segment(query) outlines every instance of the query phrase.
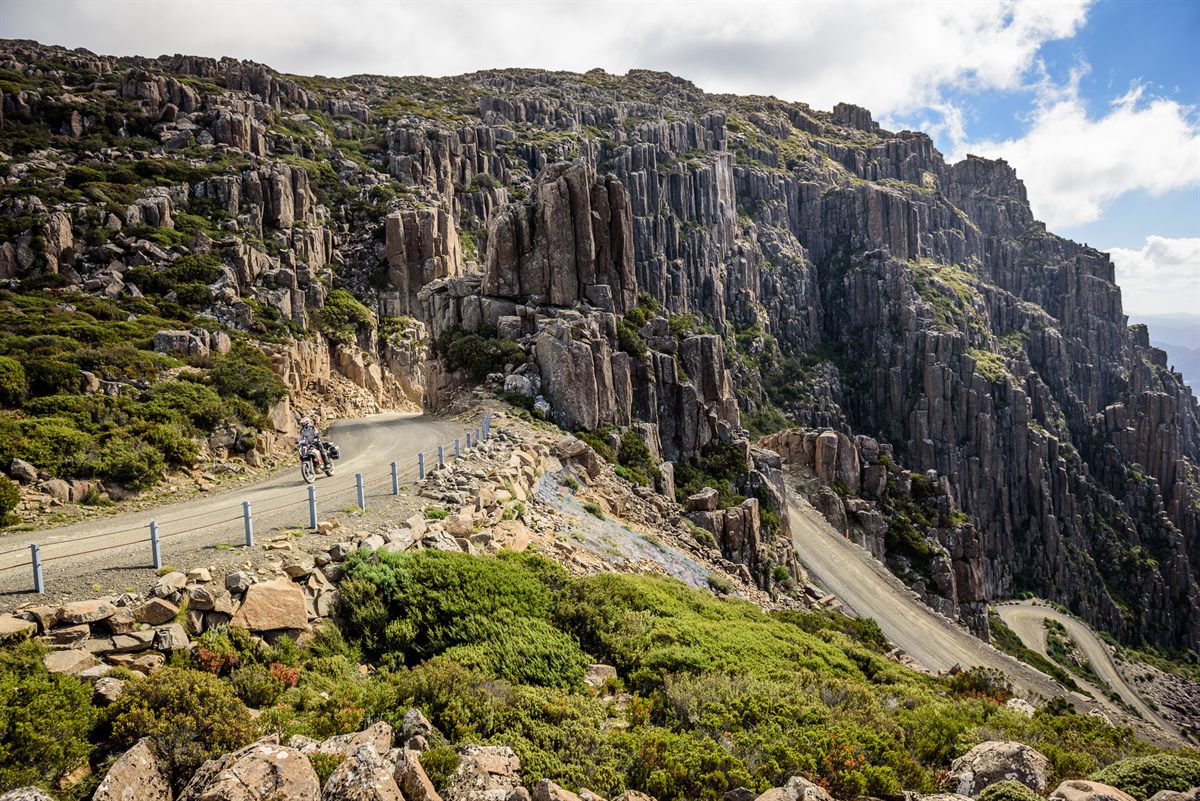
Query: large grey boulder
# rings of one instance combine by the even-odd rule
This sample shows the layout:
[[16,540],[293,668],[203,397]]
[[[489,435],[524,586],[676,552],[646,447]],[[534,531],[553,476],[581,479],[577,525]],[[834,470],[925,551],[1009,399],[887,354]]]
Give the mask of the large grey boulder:
[[92,801],[171,801],[172,793],[168,773],[151,748],[149,739],[143,738],[114,762],[94,794]]
[[1030,747],[1019,742],[989,741],[975,746],[952,763],[949,776],[951,786],[960,794],[974,798],[990,785],[1007,780],[1018,781],[1037,793],[1044,794],[1047,787],[1050,767],[1048,758]]
[[331,774],[321,795],[321,801],[406,801],[393,775],[393,765],[384,760],[370,744],[361,744]]
[[832,797],[821,787],[801,777],[792,776],[784,786],[770,789],[759,795],[757,801],[833,801]]
[[520,762],[513,750],[507,746],[488,746],[466,745],[459,749],[460,763],[447,782],[441,794],[444,801],[504,801],[508,794],[521,786],[521,769]]
[[271,738],[265,738],[242,749],[206,762],[197,772],[176,801],[318,801],[320,794],[319,779],[307,758],[297,750],[280,745]]
[[1137,801],[1133,796],[1117,788],[1097,782],[1084,780],[1069,780],[1060,784],[1050,797],[1054,801]]

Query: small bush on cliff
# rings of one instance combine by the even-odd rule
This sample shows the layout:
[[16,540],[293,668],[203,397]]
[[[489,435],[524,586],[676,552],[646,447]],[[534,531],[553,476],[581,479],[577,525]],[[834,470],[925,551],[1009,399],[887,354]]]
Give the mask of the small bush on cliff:
[[16,508],[20,502],[20,488],[6,476],[0,474],[0,525],[8,525],[11,521],[10,515]]
[[1200,785],[1200,760],[1172,754],[1155,754],[1121,760],[1092,775],[1090,779],[1121,789],[1141,801],[1145,801],[1158,792],[1164,790],[1182,791]]
[[719,508],[727,508],[740,503],[746,499],[735,491],[734,482],[747,471],[745,452],[735,444],[714,442],[705,447],[699,456],[682,460],[675,468],[676,500],[682,504],[689,496],[711,486],[719,492],[718,503]]
[[5,356],[0,356],[0,405],[12,407],[20,405],[25,396],[26,390],[26,375],[21,363],[15,359]]
[[206,759],[241,748],[254,740],[257,730],[244,703],[236,696],[232,686],[209,673],[193,670],[167,667],[150,676],[129,683],[124,693],[106,712],[102,720],[101,731],[110,738],[117,748],[128,749],[143,737],[150,737],[156,753],[166,766],[176,788],[181,788]]
[[519,365],[525,363],[529,355],[514,341],[495,337],[490,330],[481,329],[480,333],[471,333],[455,328],[443,331],[436,341],[434,347],[435,353],[444,359],[449,370],[465,370],[474,381],[483,381],[490,373],[501,372],[507,364]]
[[322,308],[313,312],[313,319],[317,329],[336,342],[344,344],[357,344],[359,333],[373,326],[375,321],[373,313],[346,289],[335,289],[329,293]]
[[286,389],[271,369],[268,359],[259,349],[238,341],[228,353],[221,356],[216,360],[209,372],[209,379],[212,385],[223,398],[243,398],[260,412],[265,412],[286,395]]
[[42,661],[45,649],[30,641],[23,641],[0,651],[0,794],[20,786],[39,784],[49,787],[76,768],[86,764],[91,747],[87,739],[96,719],[96,712],[91,703],[91,689],[75,677],[49,674]]

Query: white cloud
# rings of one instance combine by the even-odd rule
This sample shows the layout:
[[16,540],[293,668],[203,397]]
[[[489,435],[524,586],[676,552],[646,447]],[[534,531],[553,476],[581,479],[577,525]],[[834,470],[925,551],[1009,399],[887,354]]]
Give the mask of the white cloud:
[[1121,248],[1108,249],[1114,264],[1117,282],[1121,286],[1125,310],[1143,314],[1190,313],[1200,315],[1200,238],[1168,238],[1157,236],[1149,236],[1140,250]]
[[178,0],[5,0],[0,35],[30,38],[117,55],[174,52],[250,58],[293,73],[340,75],[363,73],[447,75],[494,67],[524,66],[583,71],[597,66],[620,74],[631,68],[663,69],[690,79],[708,91],[775,95],[825,108],[843,100],[866,106],[879,116],[913,110],[937,102],[946,87],[1008,90],[1019,87],[1044,42],[1071,36],[1084,22],[1090,0],[1048,3],[1023,0],[960,3],[708,2],[383,2],[379,0],[326,0],[322,2],[186,2]]
[[958,142],[956,157],[966,152],[1008,160],[1025,182],[1034,214],[1052,229],[1088,224],[1101,218],[1109,204],[1122,195],[1139,190],[1155,197],[1176,190],[1200,187],[1200,129],[1194,109],[1172,100],[1148,96],[1143,86],[1135,85],[1097,117],[1090,114],[1077,89],[1082,70],[1075,70],[1065,87],[1043,82],[1039,91],[1039,102],[1022,136],[1001,141]]

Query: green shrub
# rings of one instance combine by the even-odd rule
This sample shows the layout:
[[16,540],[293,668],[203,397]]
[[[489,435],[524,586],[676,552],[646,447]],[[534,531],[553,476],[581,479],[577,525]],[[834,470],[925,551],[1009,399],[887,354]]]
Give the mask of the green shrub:
[[18,406],[24,398],[27,390],[25,372],[20,362],[15,359],[5,356],[0,356],[0,405],[9,406]]
[[162,454],[156,449],[131,438],[114,438],[109,440],[102,446],[103,454],[98,470],[102,477],[116,482],[126,488],[136,490],[149,489],[164,478],[166,471],[166,465]]
[[1183,791],[1200,785],[1200,760],[1166,753],[1127,758],[1110,765],[1091,776],[1092,780],[1113,786],[1126,792],[1141,801],[1145,801],[1161,790]]
[[8,462],[14,457],[21,458],[50,473],[57,475],[66,475],[65,471],[74,461],[77,455],[93,450],[95,446],[94,438],[76,428],[67,420],[55,417],[20,420],[16,428],[17,435],[14,440],[5,435],[0,441],[0,461]]
[[199,447],[196,441],[183,432],[179,426],[167,424],[158,424],[149,428],[142,433],[143,440],[158,451],[166,461],[175,466],[189,467],[194,465],[199,457]]
[[87,739],[96,719],[96,711],[91,702],[91,688],[75,677],[49,674],[42,661],[44,649],[34,642],[26,640],[0,649],[0,793],[22,786],[35,784],[50,787],[78,767],[86,765],[92,747]]
[[443,508],[431,506],[427,506],[424,510],[424,515],[425,519],[434,521],[443,520],[449,516],[449,512]]
[[272,706],[285,689],[283,682],[266,667],[259,664],[253,664],[234,671],[230,676],[230,681],[239,698],[249,707],[256,708]]
[[728,508],[740,503],[746,499],[734,491],[735,483],[747,470],[745,454],[736,444],[714,442],[704,448],[699,456],[682,460],[675,468],[676,500],[681,503],[689,496],[709,487],[718,489],[718,508]]
[[209,372],[209,381],[223,398],[238,397],[248,402],[259,412],[266,412],[286,395],[286,389],[272,370],[266,356],[254,346],[238,341],[228,353],[218,357]]
[[6,476],[0,474],[0,525],[7,525],[10,515],[16,508],[20,502],[20,490],[18,486]]
[[783,565],[776,565],[772,572],[772,577],[775,582],[780,583],[790,580],[791,575],[787,568]]
[[572,640],[547,623],[553,600],[542,576],[517,558],[478,559],[459,553],[424,551],[412,555],[377,551],[372,558],[357,552],[347,560],[347,577],[341,585],[342,608],[351,632],[361,639],[364,650],[389,662],[412,664],[444,653],[451,657],[509,680],[549,686],[573,686],[582,680],[583,657]]
[[1042,801],[1042,797],[1022,783],[1014,780],[1005,780],[985,788],[977,798],[977,801]]
[[618,463],[629,471],[630,475],[628,481],[645,486],[657,486],[661,478],[660,469],[653,459],[649,448],[644,438],[631,428],[623,433],[617,457]]
[[313,312],[312,317],[317,329],[334,341],[345,344],[356,344],[360,331],[369,330],[374,324],[374,314],[346,289],[335,289],[328,294],[323,307]]
[[346,757],[344,754],[333,754],[318,752],[307,754],[308,759],[314,770],[319,780],[319,785],[323,788],[334,771],[345,761]]
[[444,330],[436,341],[434,347],[435,353],[443,358],[450,370],[464,369],[474,381],[483,381],[489,373],[501,372],[507,364],[521,365],[529,358],[523,348],[514,341],[484,335],[491,332],[481,329],[481,333],[470,333],[457,328]]
[[620,350],[639,358],[645,356],[647,349],[647,345],[639,332],[629,323],[622,319],[617,322],[618,345]]
[[167,667],[150,676],[129,683],[121,697],[106,710],[102,722],[102,732],[112,739],[114,746],[124,751],[143,737],[149,737],[158,756],[166,767],[177,790],[181,788],[206,759],[241,748],[254,740],[257,731],[245,705],[235,694],[231,685],[208,673],[200,671]]
[[605,519],[603,508],[598,503],[592,502],[587,502],[583,504],[583,509],[589,514],[601,520]]
[[66,393],[78,393],[82,385],[82,376],[78,367],[62,358],[39,356],[35,355],[25,360],[23,367],[26,377],[28,394],[35,397]]
[[457,768],[460,762],[459,754],[452,748],[443,746],[429,749],[421,754],[419,760],[428,777],[435,787],[444,787],[451,776]]

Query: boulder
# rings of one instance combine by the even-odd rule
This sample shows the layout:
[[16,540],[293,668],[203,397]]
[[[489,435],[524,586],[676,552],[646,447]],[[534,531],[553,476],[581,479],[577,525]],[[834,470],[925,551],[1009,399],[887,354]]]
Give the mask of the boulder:
[[81,650],[60,650],[47,653],[43,659],[45,666],[50,673],[58,673],[76,675],[89,668],[99,665],[100,661],[87,651]]
[[521,786],[521,772],[520,761],[509,746],[489,746],[467,745],[459,749],[460,763],[447,782],[441,794],[444,801],[496,801]]
[[177,623],[173,623],[154,630],[153,647],[160,651],[174,651],[187,649],[189,645],[189,638],[183,626]]
[[61,607],[58,614],[59,622],[66,624],[75,624],[96,622],[112,616],[117,608],[107,599],[95,599],[68,603]]
[[15,480],[23,484],[34,484],[38,479],[38,473],[35,467],[27,461],[17,458],[13,458],[10,464],[8,471],[9,475]]
[[1117,788],[1097,782],[1082,780],[1069,780],[1061,783],[1058,787],[1049,797],[1055,801],[1136,801],[1133,796]]
[[266,738],[239,750],[205,762],[179,796],[178,801],[317,801],[321,797],[319,780],[307,758],[299,752]]
[[542,779],[535,784],[531,793],[531,797],[532,801],[583,801],[578,794],[565,790],[550,780]]
[[1027,745],[1009,741],[989,741],[977,745],[952,763],[949,775],[950,784],[960,794],[974,798],[988,786],[1006,780],[1018,781],[1040,795],[1046,791],[1050,765],[1046,757]]
[[[611,801],[658,801],[653,797],[636,790],[627,790],[616,797]],[[745,790],[745,788],[738,788],[744,790],[749,794],[750,800],[756,797],[753,791]],[[744,801],[740,799],[731,799],[731,801]],[[738,792],[735,790],[730,793]]]
[[617,672],[614,666],[602,664],[594,664],[586,667],[584,679],[585,684],[594,688],[600,688],[610,679],[617,679]]
[[697,511],[706,512],[716,511],[717,507],[719,494],[715,488],[707,487],[700,491],[690,496],[686,500],[686,509],[691,512]]
[[133,611],[133,615],[136,622],[155,626],[167,623],[174,619],[179,612],[179,607],[163,598],[154,598]]
[[821,787],[801,777],[792,776],[784,786],[770,789],[758,796],[758,801],[833,801],[832,797]]
[[1034,706],[1024,699],[1016,698],[1009,698],[1005,705],[1009,709],[1031,718],[1035,714],[1036,710]]
[[370,744],[363,744],[354,750],[331,774],[321,795],[321,801],[406,801],[393,775],[393,766],[384,760]]
[[28,786],[11,790],[0,795],[0,801],[55,801],[55,799],[44,791],[36,787]]
[[126,688],[123,680],[106,676],[102,676],[96,679],[93,691],[93,702],[96,706],[105,707],[110,705],[120,698]]
[[148,739],[143,738],[114,762],[93,796],[93,801],[171,801],[172,795],[168,773],[155,754]]
[[414,708],[410,708],[405,714],[402,723],[402,737],[406,740],[415,736],[427,736],[431,734],[433,730],[433,726],[422,712],[418,709]]
[[388,758],[394,766],[394,778],[406,801],[442,801],[440,797],[426,773],[419,760],[419,755],[417,751],[405,748],[394,750]]
[[0,640],[4,640],[12,637],[24,637],[31,636],[37,633],[38,629],[37,624],[31,621],[20,618],[10,614],[0,615]]
[[1200,801],[1200,787],[1194,787],[1186,791],[1161,790],[1150,797],[1149,801]]
[[378,756],[384,756],[392,749],[393,733],[392,726],[380,720],[361,732],[333,736],[318,744],[315,750],[323,753],[338,754],[348,757],[364,745],[369,745]]
[[304,593],[299,586],[289,581],[282,579],[252,584],[246,591],[244,601],[231,621],[231,625],[245,628],[255,632],[308,629],[308,621]]
[[225,589],[231,593],[238,594],[245,592],[254,582],[254,577],[248,573],[239,571],[230,573],[225,577]]

